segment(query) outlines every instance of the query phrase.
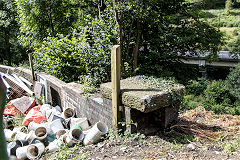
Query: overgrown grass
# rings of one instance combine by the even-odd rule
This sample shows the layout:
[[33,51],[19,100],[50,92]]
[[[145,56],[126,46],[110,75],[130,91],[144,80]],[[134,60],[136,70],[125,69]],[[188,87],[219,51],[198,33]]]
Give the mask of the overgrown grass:
[[202,20],[208,23],[214,27],[215,27],[221,31],[222,31],[223,35],[224,35],[225,43],[222,47],[221,45],[221,50],[227,50],[232,51],[233,49],[234,44],[236,41],[238,37],[240,37],[240,13],[240,9],[233,9],[229,11],[227,11],[224,9],[213,9],[209,10],[204,10],[201,12],[200,13],[201,20]]
[[233,9],[230,11],[229,12],[224,9],[213,9],[209,10],[202,10],[204,11],[200,12],[200,16],[202,19],[210,24],[215,27],[240,27],[240,9]]

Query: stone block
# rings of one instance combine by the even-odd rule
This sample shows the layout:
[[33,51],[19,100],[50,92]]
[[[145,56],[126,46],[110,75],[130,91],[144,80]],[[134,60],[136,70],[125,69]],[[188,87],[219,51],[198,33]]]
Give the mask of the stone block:
[[[167,81],[161,81],[157,83],[158,87],[155,86],[155,84],[146,83],[138,77],[132,77],[120,81],[120,95],[121,103],[126,106],[133,108],[145,113],[151,112],[171,105],[175,105],[177,103],[181,104],[180,103],[183,98],[184,92],[184,86],[175,83],[171,83]],[[112,84],[110,81],[109,83],[105,83],[100,86],[100,90],[101,96],[105,98],[112,99]]]

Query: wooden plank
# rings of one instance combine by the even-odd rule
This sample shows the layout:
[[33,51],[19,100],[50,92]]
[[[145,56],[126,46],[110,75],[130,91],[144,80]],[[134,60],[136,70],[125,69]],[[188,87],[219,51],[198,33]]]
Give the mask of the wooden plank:
[[114,45],[111,51],[111,70],[112,88],[112,103],[113,121],[113,126],[114,134],[117,135],[118,116],[119,116],[118,111],[119,113],[118,108],[120,104],[120,73],[121,55],[120,46],[118,45]]
[[33,87],[33,84],[27,80],[23,77],[19,76],[19,77],[24,83],[30,87]]
[[34,85],[35,79],[36,81],[35,76],[33,66],[32,53],[28,54],[29,56],[29,61],[32,74],[32,82]]
[[28,94],[33,95],[34,95],[34,91],[33,93],[27,86],[20,83],[13,77],[5,74],[3,76],[9,79],[14,83],[16,84],[28,93]]
[[26,86],[24,87],[28,87],[24,84],[26,83],[23,83],[23,82],[17,75],[13,74],[12,75],[20,84]]

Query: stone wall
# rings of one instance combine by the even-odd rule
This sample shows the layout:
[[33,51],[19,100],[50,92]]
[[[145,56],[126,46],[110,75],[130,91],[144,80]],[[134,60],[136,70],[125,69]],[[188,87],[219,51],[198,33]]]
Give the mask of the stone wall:
[[[74,108],[76,111],[77,117],[87,117],[91,125],[94,124],[99,121],[103,122],[109,126],[107,127],[111,127],[112,123],[112,109],[111,100],[105,99],[106,98],[101,98],[98,94],[92,95],[88,97],[84,95],[81,89],[80,90],[81,86],[80,84],[72,83],[66,83],[50,75],[43,73],[36,73],[36,76],[39,82],[41,80],[46,80],[46,91],[47,99],[48,103],[53,105],[53,106],[57,105],[61,106],[63,110],[69,107]],[[5,73],[10,72],[8,73],[15,74],[21,76],[25,78],[31,82],[32,80],[31,76],[31,72],[30,70],[19,67],[16,68],[7,66],[0,65],[0,72]]]

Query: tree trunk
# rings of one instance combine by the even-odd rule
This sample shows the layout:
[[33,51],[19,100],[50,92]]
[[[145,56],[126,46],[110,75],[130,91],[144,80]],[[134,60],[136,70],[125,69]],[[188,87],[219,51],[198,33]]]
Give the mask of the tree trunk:
[[12,62],[12,56],[10,48],[11,47],[10,44],[10,34],[9,36],[10,33],[8,29],[8,27],[5,31],[5,48],[8,62],[8,66],[11,66]]
[[102,20],[101,13],[102,1],[102,0],[98,3],[98,8],[99,20]]
[[49,7],[49,21],[52,33],[50,34],[53,36],[55,36],[54,32],[55,32],[53,23],[51,10],[51,6],[50,3],[48,9]]
[[133,53],[133,69],[134,71],[137,67],[137,64],[138,60],[137,62],[139,49],[140,35],[141,35],[140,30],[140,23],[138,18],[137,20],[137,34],[136,43]]
[[[120,15],[120,19],[119,16],[118,11],[116,7],[116,0],[113,0],[113,6],[115,14],[115,19],[118,27],[119,39],[119,43],[121,51],[122,51],[123,45],[123,30],[122,26],[123,18],[123,12],[121,8]],[[124,63],[125,62],[121,61],[121,71],[124,71]],[[122,57],[124,57],[123,54]]]

